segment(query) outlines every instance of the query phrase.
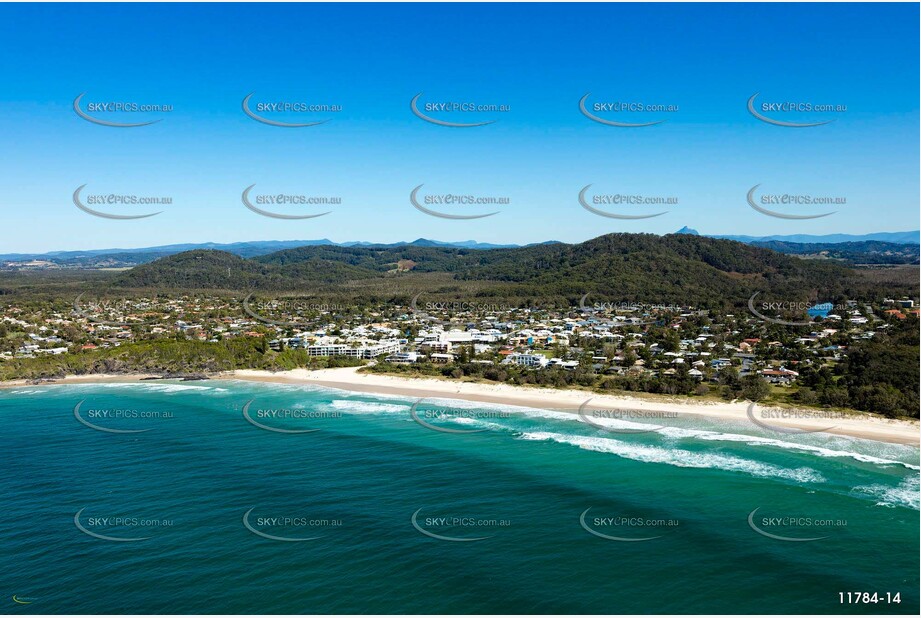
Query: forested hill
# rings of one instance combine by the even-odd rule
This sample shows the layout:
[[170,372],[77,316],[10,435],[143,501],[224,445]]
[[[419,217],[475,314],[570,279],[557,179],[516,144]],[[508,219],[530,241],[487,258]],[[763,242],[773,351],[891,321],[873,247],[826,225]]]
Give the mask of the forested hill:
[[442,273],[461,287],[466,282],[478,282],[477,288],[490,287],[516,294],[570,296],[591,291],[624,300],[700,304],[749,296],[756,291],[791,294],[818,293],[824,296],[853,293],[855,286],[861,285],[852,270],[832,262],[810,261],[737,242],[689,235],[610,234],[577,244],[552,244],[485,250],[420,246],[375,247],[305,246],[248,259],[220,251],[195,250],[163,258],[134,268],[115,279],[118,286],[136,288],[267,290],[299,289],[316,285],[333,286],[356,280],[401,277],[412,280],[428,273]]

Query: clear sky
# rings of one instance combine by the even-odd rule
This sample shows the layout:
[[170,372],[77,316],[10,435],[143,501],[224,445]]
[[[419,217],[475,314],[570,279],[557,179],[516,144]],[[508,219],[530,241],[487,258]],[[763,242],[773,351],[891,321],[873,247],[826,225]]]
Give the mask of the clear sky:
[[[0,5],[2,208],[0,253],[277,239],[391,242],[419,238],[505,243],[580,241],[611,231],[671,233],[686,225],[706,234],[815,234],[913,230],[919,228],[919,5],[912,4],[417,5],[15,5]],[[510,198],[495,217],[452,221],[427,215],[411,206],[408,194],[421,183],[423,195],[456,193]],[[762,193],[846,197],[833,215],[805,221],[768,217],[747,206],[746,193],[758,183]],[[320,218],[293,221],[262,217],[243,206],[240,192],[255,183],[254,193],[342,197],[338,206],[258,206],[279,213],[333,212]],[[655,219],[625,220],[600,217],[579,206],[578,191],[592,183],[591,193],[678,197],[671,207],[597,206],[605,211],[634,214],[670,211]],[[144,220],[108,220],[79,211],[71,195],[85,183],[84,195],[116,193],[174,198],[169,206],[100,206],[99,211],[124,214],[164,211]],[[262,114],[286,123],[332,119],[323,125],[299,128],[269,126],[245,116],[240,101],[253,91],[254,100],[335,104],[340,112]],[[137,129],[99,126],[76,115],[72,101],[84,91],[83,110],[92,102],[115,101],[170,104],[171,113],[88,114],[116,122],[161,121]],[[474,128],[441,127],[413,116],[409,101],[420,92],[422,103],[444,101],[507,105],[508,112],[428,114],[452,122],[498,121]],[[762,122],[749,114],[745,103],[758,91],[758,103],[788,101],[846,105],[846,111],[831,113],[763,112],[786,122],[835,121],[812,128],[787,128]],[[678,112],[601,112],[598,116],[623,122],[667,121],[641,129],[605,126],[579,113],[579,100],[590,92],[588,103],[624,101],[678,106]],[[484,213],[498,208],[431,206],[447,213]],[[826,213],[825,207],[773,207],[777,212]]]

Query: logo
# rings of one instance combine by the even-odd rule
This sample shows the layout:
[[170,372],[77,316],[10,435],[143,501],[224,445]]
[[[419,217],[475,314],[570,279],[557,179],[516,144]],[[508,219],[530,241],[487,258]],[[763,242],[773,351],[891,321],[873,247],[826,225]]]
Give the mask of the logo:
[[[431,526],[468,527],[490,524],[495,525],[502,524],[507,525],[507,521],[499,522],[494,521],[488,522],[483,522],[470,517],[445,517],[431,518],[431,517],[424,520],[426,524]],[[418,531],[424,535],[438,540],[452,542],[473,542],[485,540],[493,537],[495,535],[476,537],[459,537],[437,534],[423,528],[418,521],[418,515],[423,509],[421,508],[412,514],[411,520],[412,526]]]
[[[434,103],[425,105],[426,111],[464,112],[495,111],[507,111],[504,106],[478,105],[471,103]],[[423,93],[421,92],[413,97],[410,105],[412,113],[419,118],[427,122],[441,126],[457,128],[467,128],[483,126],[493,124],[496,120],[473,123],[460,123],[441,120],[426,115],[421,112],[418,107],[418,101]]]
[[[595,410],[590,413],[593,418],[599,419],[628,420],[632,418],[662,417],[662,413],[637,411],[614,409],[604,409],[602,410]],[[662,426],[656,426],[649,429],[638,429],[616,428],[609,425],[601,424],[592,421],[586,414],[585,408],[592,399],[590,398],[580,405],[578,411],[578,415],[585,423],[594,428],[612,433],[629,434],[638,434],[654,432],[662,428]]]
[[[257,421],[252,418],[249,411],[250,407],[254,400],[250,400],[244,406],[242,412],[244,419],[251,424],[263,430],[279,433],[288,434],[301,434],[312,433],[321,430],[317,429],[304,429],[300,430],[284,429],[268,426]],[[275,418],[301,418],[309,415],[308,411],[300,409],[268,410],[264,410],[260,409],[257,413],[260,417]]]
[[[245,313],[260,322],[290,328],[308,328],[310,323],[309,315],[319,316],[324,313],[339,311],[343,309],[343,305],[318,301],[311,298],[295,297],[290,298],[282,297],[253,303],[251,300],[255,293],[250,293],[243,300],[242,304]],[[256,311],[253,307],[254,303],[260,311],[269,312],[274,317],[270,318]],[[300,321],[294,321],[293,318],[305,318]],[[288,319],[274,319],[283,317]],[[309,316],[304,316],[305,312]]]
[[[84,184],[77,188],[73,194],[73,201],[76,207],[86,213],[97,217],[115,220],[129,220],[146,218],[161,214],[162,211],[147,214],[137,215],[119,215],[98,211],[90,208],[82,203],[80,192],[88,185]],[[139,199],[134,196],[109,194],[100,196],[92,196],[91,199],[95,202],[121,205],[125,205],[143,203],[143,199]]]
[[[768,317],[755,309],[754,299],[762,292],[758,291],[752,295],[748,301],[748,306],[751,313],[757,317],[765,321],[781,325],[792,326],[807,326],[813,323],[810,321],[798,322],[782,320],[780,319]],[[786,305],[776,307],[779,309],[787,308]]]
[[[475,410],[454,408],[442,408],[444,407],[422,413],[429,417],[447,420],[452,420],[461,418],[466,419],[476,419],[485,417],[492,418],[497,418],[496,414],[484,410],[482,414]],[[456,434],[468,434],[485,432],[488,429],[473,429],[469,430],[455,429],[437,426],[427,422],[419,416],[418,406],[426,398],[420,398],[410,407],[410,416],[415,422],[424,427],[431,430],[445,433]]]
[[[828,538],[828,536],[805,538],[798,538],[779,535],[767,532],[758,527],[755,523],[754,519],[755,513],[762,507],[758,507],[749,514],[747,520],[750,528],[759,534],[772,539],[789,542],[808,542],[820,540]],[[812,521],[807,518],[762,518],[762,524],[774,524],[778,525],[792,523],[799,523],[802,525],[811,525]]]
[[[579,108],[581,113],[588,118],[601,124],[617,127],[631,128],[646,127],[660,124],[666,122],[663,120],[641,123],[627,123],[604,119],[588,111],[585,103],[591,93],[587,93],[579,100]],[[664,107],[662,106],[648,106],[638,103],[619,103],[615,104],[599,104],[595,106],[598,111],[604,110],[607,111],[649,111],[648,107]]]
[[[453,312],[502,313],[519,309],[536,310],[535,308],[518,306],[502,303],[482,301],[475,298],[458,298],[447,301],[427,301],[423,303],[424,310],[435,312]],[[419,298],[423,292],[419,292],[412,297],[409,308],[413,312],[427,317],[427,315],[419,305]]]
[[[426,196],[423,200],[428,204],[459,205],[494,204],[508,204],[508,198],[485,198],[468,195],[457,195],[447,194]],[[425,184],[420,184],[410,192],[410,201],[414,208],[428,215],[444,219],[459,220],[469,220],[489,217],[499,213],[500,211],[476,215],[457,215],[442,213],[425,207],[418,201],[418,192]]]
[[[324,537],[323,536],[305,537],[290,537],[274,535],[266,533],[254,527],[250,522],[250,515],[255,508],[254,507],[245,512],[242,519],[244,525],[249,531],[258,536],[269,540],[285,542],[302,542],[316,540]],[[269,525],[307,525],[308,522],[302,518],[298,518],[295,520],[291,518],[256,518]]]
[[[276,213],[261,209],[252,204],[249,197],[250,191],[257,185],[253,184],[246,188],[242,193],[241,198],[245,207],[259,215],[271,218],[287,220],[297,220],[310,219],[320,217],[331,213],[329,211],[317,214],[303,215],[289,215]],[[312,198],[304,196],[293,196],[279,195],[277,196],[259,196],[256,201],[262,201],[262,198],[273,198],[267,201],[283,205],[286,204],[292,204],[337,203],[338,198]]]
[[[250,100],[255,93],[254,92],[247,95],[242,102],[242,108],[244,113],[251,118],[259,122],[272,126],[290,128],[300,128],[320,125],[330,121],[330,119],[304,123],[291,123],[272,120],[258,115],[251,110],[249,104]],[[291,110],[281,110],[284,111],[293,111]],[[292,110],[296,112],[301,110]]]
[[[592,213],[601,216],[614,219],[625,220],[633,220],[646,219],[660,216],[666,214],[671,211],[665,211],[653,214],[645,215],[627,215],[608,212],[595,208],[589,204],[586,198],[586,193],[593,184],[589,184],[582,188],[578,197],[579,202],[582,207]],[[657,201],[653,202],[647,202],[646,199],[655,200],[659,198],[645,198],[641,196],[635,196],[617,195],[615,196],[595,196],[592,201],[598,203],[619,204],[634,204],[661,203]],[[628,199],[616,199],[618,198],[630,198]],[[669,200],[674,198],[665,198]]]
[[[801,220],[816,219],[826,217],[835,214],[836,211],[822,214],[810,215],[801,215],[785,214],[762,207],[756,204],[754,198],[754,192],[762,185],[759,183],[751,188],[747,194],[747,201],[750,207],[759,212],[766,215],[777,218],[791,220]],[[779,195],[775,196],[763,196],[761,201],[769,203],[786,204],[795,205],[800,204],[823,203],[827,200],[819,198],[819,199],[801,195]],[[830,198],[838,200],[842,198]]]
[[410,308],[413,313],[419,313],[425,315],[419,308],[417,304],[419,298],[422,294],[422,292],[419,292],[412,297],[410,304]]
[[[81,99],[85,96],[86,92],[77,96],[73,103],[73,108],[76,114],[82,118],[92,123],[104,126],[120,128],[131,128],[151,125],[160,122],[160,119],[145,122],[135,123],[122,123],[107,121],[95,118],[83,111],[80,106]],[[100,111],[125,112],[148,111],[145,107],[156,108],[161,106],[139,106],[133,103],[107,103],[103,104],[93,104]],[[164,110],[169,112],[171,108]],[[149,111],[156,111],[154,108]]]
[[[118,434],[130,434],[143,433],[151,430],[151,428],[143,429],[114,429],[104,427],[91,423],[82,417],[81,412],[81,407],[85,399],[79,402],[73,409],[74,418],[82,424],[92,429],[102,432]],[[101,418],[139,418],[139,413],[135,410],[91,410],[90,413]]]
[[[587,292],[580,298],[579,307],[581,312],[594,316],[598,313],[615,312],[615,318],[617,310],[629,312],[657,310],[680,311],[679,307],[667,305],[648,305],[641,303],[610,303],[606,302],[596,303],[591,306],[586,305],[586,300],[593,292]],[[608,318],[594,318],[610,326],[641,326],[658,324],[658,320],[642,320],[629,316],[619,320]]]
[[[134,542],[146,540],[152,537],[140,537],[130,538],[109,536],[96,533],[89,530],[81,523],[80,519],[81,515],[86,508],[86,506],[77,512],[74,517],[74,523],[78,530],[92,537],[102,540],[117,542]],[[117,525],[132,525],[134,521],[129,521],[119,518],[91,518],[97,525],[106,525],[110,524]]]
[[[596,518],[591,519],[595,525],[626,526],[677,525],[673,520],[657,520],[653,521],[636,518],[615,517],[613,518]],[[595,536],[608,540],[622,542],[641,542],[653,540],[660,538],[665,535],[645,537],[625,537],[606,534],[593,529],[586,520],[586,516],[593,507],[588,507],[580,516],[580,524],[584,530]]]
[[[87,292],[83,292],[74,299],[73,308],[76,314],[96,324],[101,324],[111,326],[125,327],[150,325],[158,321],[156,319],[140,320],[129,322],[104,320],[92,314],[83,307],[81,300]],[[90,307],[100,313],[108,311],[120,314],[151,311],[149,302],[137,301],[133,303],[125,299],[114,303],[108,302],[98,302],[90,304]]]
[[[756,405],[753,401],[747,408],[747,415],[749,420],[756,425],[762,428],[775,432],[787,434],[800,434],[826,432],[837,426],[831,426],[818,429],[804,429],[775,425],[756,419],[755,414]],[[761,415],[762,419],[766,417],[800,419],[814,419],[818,418],[825,419],[835,415],[835,413],[815,413],[800,411],[774,410],[762,410]]]
[[[753,116],[762,121],[777,126],[793,128],[805,128],[825,125],[835,121],[834,119],[820,122],[806,123],[798,123],[785,121],[775,120],[764,115],[756,111],[754,104],[755,100],[761,93],[756,93],[749,98],[747,106],[748,110]],[[770,108],[779,111],[813,111],[813,106],[809,104],[784,103],[786,104],[764,104],[761,108]]]

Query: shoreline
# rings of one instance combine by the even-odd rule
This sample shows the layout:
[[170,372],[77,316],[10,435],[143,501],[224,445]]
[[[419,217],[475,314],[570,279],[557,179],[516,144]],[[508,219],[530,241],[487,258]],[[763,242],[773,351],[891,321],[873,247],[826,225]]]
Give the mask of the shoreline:
[[[353,392],[421,398],[453,399],[540,409],[547,409],[577,414],[582,405],[587,413],[597,410],[627,410],[647,415],[646,422],[653,422],[657,414],[661,417],[690,415],[752,423],[747,402],[684,401],[679,399],[643,398],[626,395],[609,395],[571,389],[558,389],[472,382],[462,382],[424,378],[415,378],[358,372],[358,366],[318,370],[298,369],[275,372],[264,370],[239,370],[211,375],[208,379],[231,379],[267,383],[320,386]],[[817,410],[801,409],[804,418],[773,418],[761,422],[775,426],[919,447],[921,436],[919,421],[897,420],[859,413],[840,418],[816,418]],[[44,380],[19,379],[0,383],[0,389],[58,384],[159,381],[162,376],[151,374],[91,374]],[[797,409],[791,408],[788,412],[798,413]]]

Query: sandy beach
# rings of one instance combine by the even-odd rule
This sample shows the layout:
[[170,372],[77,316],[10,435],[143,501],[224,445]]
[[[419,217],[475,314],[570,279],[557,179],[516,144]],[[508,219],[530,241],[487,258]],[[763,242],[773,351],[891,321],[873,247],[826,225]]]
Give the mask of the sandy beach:
[[[225,374],[221,377],[246,380],[292,384],[310,384],[352,391],[423,398],[445,398],[570,412],[577,415],[580,407],[589,419],[594,410],[626,410],[639,412],[632,417],[628,415],[623,419],[656,424],[656,415],[695,415],[749,422],[749,402],[717,402],[658,397],[638,397],[603,395],[580,390],[567,390],[393,376],[358,372],[356,367],[316,370],[298,369],[280,372],[241,370]],[[786,417],[763,417],[761,408],[756,406],[752,411],[753,418],[767,425],[811,431],[822,430],[827,433],[900,444],[919,445],[919,423],[915,421],[892,420],[870,415],[858,414],[829,418],[823,410],[786,410]]]
[[[210,379],[232,379],[285,384],[309,384],[351,391],[418,398],[453,399],[552,410],[578,414],[580,410],[590,419],[596,411],[624,411],[623,419],[649,424],[666,423],[669,416],[682,415],[695,415],[746,422],[759,422],[769,426],[848,436],[899,444],[919,445],[921,434],[918,421],[896,420],[858,413],[830,416],[828,411],[810,409],[799,410],[786,408],[782,416],[765,416],[770,407],[755,406],[749,415],[750,402],[720,402],[651,396],[604,395],[582,390],[570,390],[455,381],[430,378],[410,378],[360,372],[354,367],[315,370],[299,369],[277,372],[258,370],[240,370],[213,375]],[[55,384],[129,382],[161,378],[154,374],[132,375],[92,374],[42,380],[15,380],[0,383],[0,388]]]

